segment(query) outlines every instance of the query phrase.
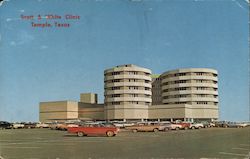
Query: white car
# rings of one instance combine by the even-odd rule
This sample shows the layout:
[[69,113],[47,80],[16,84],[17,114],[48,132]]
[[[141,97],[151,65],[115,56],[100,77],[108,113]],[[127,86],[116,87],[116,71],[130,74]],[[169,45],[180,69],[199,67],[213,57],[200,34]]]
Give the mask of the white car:
[[13,123],[12,126],[13,130],[14,129],[24,128],[24,124],[18,123]]
[[49,124],[43,123],[37,123],[36,126],[36,128],[49,128]]
[[191,123],[190,128],[193,129],[199,129],[204,128],[204,125],[201,123]]
[[116,122],[112,122],[114,126],[115,125],[116,127],[123,128],[135,125],[136,124],[130,123],[119,121],[114,121]]

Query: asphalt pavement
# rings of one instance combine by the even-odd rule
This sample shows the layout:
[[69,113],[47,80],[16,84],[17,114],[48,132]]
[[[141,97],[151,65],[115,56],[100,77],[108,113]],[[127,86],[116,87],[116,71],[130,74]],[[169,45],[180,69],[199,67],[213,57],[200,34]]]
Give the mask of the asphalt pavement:
[[188,158],[249,158],[250,152],[250,127],[245,128],[212,128],[197,130],[185,130],[165,132],[142,132],[134,133],[127,131],[122,131],[115,137],[79,137],[69,134],[65,131],[52,130],[48,129],[34,129],[0,130],[0,159],[86,159],[93,159],[97,158],[106,159],[123,159],[138,158],[143,159]]

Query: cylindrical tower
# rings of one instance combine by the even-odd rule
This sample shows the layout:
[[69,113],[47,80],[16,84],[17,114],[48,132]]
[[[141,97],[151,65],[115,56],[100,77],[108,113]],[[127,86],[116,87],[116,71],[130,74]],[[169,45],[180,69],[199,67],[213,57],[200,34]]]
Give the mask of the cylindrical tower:
[[203,106],[209,105],[218,106],[218,86],[217,82],[218,80],[217,75],[217,71],[213,69],[201,68],[190,68],[186,69],[180,69],[169,71],[166,72],[161,75],[162,95],[162,102],[165,104],[189,104],[194,106],[197,105],[205,105]]
[[136,65],[129,64],[127,65],[121,65],[104,71],[105,81],[104,79],[105,84],[104,89],[105,87],[105,112],[107,120],[116,120],[120,119],[124,120],[131,119],[148,119],[148,112],[147,107],[152,104],[151,94],[152,96],[151,87],[151,71],[148,69],[136,66]]

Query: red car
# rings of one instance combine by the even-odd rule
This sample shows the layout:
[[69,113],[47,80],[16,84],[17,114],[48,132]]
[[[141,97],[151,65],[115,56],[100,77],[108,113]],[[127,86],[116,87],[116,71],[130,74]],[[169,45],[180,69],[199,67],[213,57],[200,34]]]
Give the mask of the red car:
[[84,125],[77,127],[68,127],[68,133],[73,133],[78,134],[76,135],[80,137],[84,136],[87,136],[105,135],[109,137],[115,136],[119,132],[119,128],[118,128],[113,125],[96,124],[84,124]]
[[181,128],[185,130],[189,129],[191,125],[191,123],[187,122],[180,122],[178,121],[173,123],[176,124],[181,125]]

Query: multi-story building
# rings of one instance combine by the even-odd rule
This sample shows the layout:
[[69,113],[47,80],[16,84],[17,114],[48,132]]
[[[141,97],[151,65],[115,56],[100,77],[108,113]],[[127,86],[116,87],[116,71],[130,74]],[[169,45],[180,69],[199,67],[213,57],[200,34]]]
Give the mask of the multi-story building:
[[154,104],[154,106],[149,108],[149,119],[166,120],[175,120],[177,119],[189,121],[198,120],[211,120],[218,119],[218,96],[217,71],[212,69],[202,68],[188,68],[186,69],[179,69],[165,72],[157,78],[161,82],[160,90],[156,89],[157,92],[161,90],[161,94],[162,104]]
[[106,119],[126,120],[127,119],[148,119],[148,106],[150,106],[152,102],[152,98],[151,97],[152,93],[151,88],[151,72],[149,69],[138,67],[139,66],[128,64],[130,65],[121,65],[104,71],[105,81],[104,79],[105,85],[104,87],[105,91],[104,93],[105,97],[105,111]]
[[161,75],[161,83],[162,99],[162,103],[165,104],[180,104],[201,105],[207,105],[218,106],[218,96],[217,71],[212,69],[198,68],[192,68],[188,69],[180,69],[166,72]]
[[169,121],[178,120],[190,121],[199,120],[211,120],[218,119],[219,114],[218,101],[218,83],[217,71],[213,69],[203,68],[190,68],[168,71],[160,75],[151,75],[151,70],[134,65],[130,64],[126,65],[122,65],[111,68],[104,71],[104,97],[105,95],[104,104],[97,104],[97,94],[89,93],[81,94],[80,98],[80,102],[69,101],[49,102],[40,102],[40,121],[65,120],[74,119],[97,120],[171,120]]

